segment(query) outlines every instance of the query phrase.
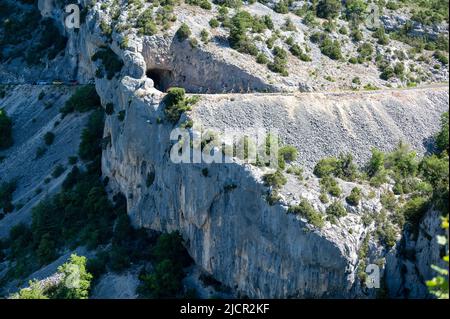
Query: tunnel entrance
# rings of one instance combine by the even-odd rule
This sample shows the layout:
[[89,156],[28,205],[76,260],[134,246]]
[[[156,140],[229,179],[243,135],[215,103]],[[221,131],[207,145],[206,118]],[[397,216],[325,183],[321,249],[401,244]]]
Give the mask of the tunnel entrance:
[[157,68],[147,69],[146,75],[147,77],[152,79],[154,83],[154,87],[158,90],[164,92],[166,92],[172,85],[173,87],[173,74],[171,70],[165,69]]

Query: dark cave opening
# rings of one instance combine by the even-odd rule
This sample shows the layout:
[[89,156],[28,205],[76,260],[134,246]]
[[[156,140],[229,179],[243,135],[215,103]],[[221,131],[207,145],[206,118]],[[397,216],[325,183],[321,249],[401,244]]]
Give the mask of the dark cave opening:
[[172,86],[173,80],[173,74],[171,70],[158,68],[147,69],[146,75],[147,77],[152,79],[154,83],[154,87],[160,91],[165,92]]

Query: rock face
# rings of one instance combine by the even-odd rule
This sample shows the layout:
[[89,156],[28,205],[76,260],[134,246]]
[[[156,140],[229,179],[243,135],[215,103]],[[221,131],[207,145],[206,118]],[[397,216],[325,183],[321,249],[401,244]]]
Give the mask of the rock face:
[[[362,291],[356,276],[358,258],[357,253],[369,229],[362,228],[360,219],[363,209],[359,208],[339,226],[328,225],[321,231],[310,229],[304,221],[286,213],[287,206],[281,205],[269,206],[264,198],[267,190],[261,182],[262,170],[236,161],[226,164],[173,164],[169,158],[172,124],[157,121],[163,117],[161,98],[154,93],[137,90],[143,81],[126,77],[117,86],[115,98],[118,107],[127,114],[123,123],[114,116],[107,117],[105,135],[110,137],[111,143],[103,153],[102,165],[103,173],[110,178],[111,186],[127,195],[129,215],[135,225],[163,231],[179,230],[185,239],[188,250],[195,262],[218,279],[245,295],[253,297],[373,297],[376,293]],[[301,95],[294,98],[275,96],[259,101],[258,97],[233,97],[234,102],[228,102],[230,97],[204,96],[192,113],[193,121],[200,120],[214,127],[223,120],[218,109],[222,107],[230,125],[235,118],[245,127],[247,121],[258,119],[259,106],[269,116],[273,111],[284,124],[291,118],[314,118],[319,128],[330,124],[337,113],[346,119],[341,125],[348,129],[327,127],[327,131],[336,146],[336,152],[346,150],[346,140],[353,137],[350,133],[359,130],[361,113],[352,112],[362,110],[372,115],[372,121],[365,121],[367,136],[377,136],[379,127],[387,128],[376,146],[389,150],[399,137],[412,136],[411,140],[424,140],[438,128],[410,125],[408,132],[402,128],[412,123],[438,123],[439,116],[447,107],[446,97],[449,93],[444,88],[436,90],[341,95]],[[364,147],[355,148],[352,152],[357,159],[366,158],[370,143]],[[316,147],[303,147],[303,158],[316,159]],[[405,114],[405,100],[415,117],[387,117],[387,110],[392,114]],[[302,136],[301,125],[289,126],[291,136]],[[372,243],[373,259],[383,255],[377,245]],[[300,107],[287,109],[285,105],[294,99]],[[428,112],[419,111],[424,104],[432,106]],[[421,279],[410,279],[409,283],[420,286]],[[411,294],[420,297],[425,295],[423,290]],[[99,92],[109,92],[100,85]],[[394,269],[389,278],[396,278]],[[208,171],[206,178],[203,173],[205,167]],[[318,131],[311,130],[312,138]],[[313,192],[307,189],[303,195]],[[255,111],[246,113],[242,109]],[[429,261],[428,252],[423,251]],[[150,182],[147,176],[154,176]],[[424,149],[418,144],[418,150]]]
[[[312,177],[303,184],[291,177],[280,193],[282,201],[270,206],[266,200],[268,189],[262,182],[262,175],[269,171],[235,160],[222,164],[178,164],[171,161],[170,152],[174,142],[170,135],[175,125],[165,120],[163,94],[155,86],[184,85],[189,91],[219,93],[224,86],[229,91],[264,90],[281,91],[262,76],[254,76],[251,72],[214,55],[214,51],[194,49],[163,37],[131,38],[125,51],[118,46],[119,35],[114,32],[112,45],[101,33],[98,21],[107,17],[98,3],[87,13],[86,22],[78,32],[69,34],[69,52],[73,47],[76,54],[78,79],[88,80],[95,74],[96,66],[90,58],[101,46],[108,45],[124,62],[123,72],[111,80],[96,78],[95,83],[103,104],[113,102],[115,113],[106,118],[104,137],[108,142],[102,156],[102,174],[109,178],[111,190],[122,192],[127,197],[128,212],[134,225],[165,232],[178,230],[183,236],[187,249],[197,265],[242,295],[257,298],[354,298],[375,297],[378,291],[363,289],[358,276],[359,252],[368,233],[373,230],[374,224],[364,228],[361,217],[368,208],[374,215],[380,212],[379,191],[374,199],[365,201],[334,225],[327,221],[323,229],[315,229],[302,218],[287,213],[288,205],[306,197],[322,213],[325,206],[319,202],[318,180]],[[205,94],[187,117],[212,129],[232,128],[238,131],[279,128],[282,141],[297,146],[301,154],[299,163],[310,169],[319,158],[349,151],[360,164],[367,159],[371,147],[389,150],[402,138],[422,154],[426,151],[425,141],[437,131],[440,113],[448,109],[448,90],[443,87],[417,90],[329,94],[271,95]],[[423,282],[432,275],[426,267],[438,260],[437,248],[433,241],[436,228],[434,212],[429,212],[422,224],[423,230],[414,242],[405,234],[404,244],[419,255],[414,263],[402,255],[401,242],[397,245],[398,249],[387,250],[374,240],[368,243],[368,259],[372,262],[385,257],[387,265],[381,269],[390,297],[427,297]],[[346,195],[356,185],[340,181]],[[45,13],[60,21],[49,6],[45,6]],[[296,81],[290,85],[297,90],[300,83]],[[312,90],[302,84],[303,91]],[[366,185],[364,194],[372,190]],[[152,80],[146,78],[146,73],[152,76]]]

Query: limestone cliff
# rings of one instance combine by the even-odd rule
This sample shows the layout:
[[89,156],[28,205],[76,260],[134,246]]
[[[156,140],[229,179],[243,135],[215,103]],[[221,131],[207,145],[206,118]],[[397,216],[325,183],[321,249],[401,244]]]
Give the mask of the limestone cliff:
[[[356,184],[339,180],[344,192],[341,200],[350,213],[334,224],[327,221],[322,229],[313,228],[306,220],[287,212],[288,206],[306,197],[318,211],[323,212],[327,206],[321,203],[318,180],[309,171],[320,158],[349,151],[360,164],[366,160],[373,146],[388,151],[400,140],[407,142],[423,155],[427,149],[427,141],[438,129],[440,114],[448,109],[448,89],[442,87],[405,90],[390,90],[371,92],[283,94],[203,94],[191,112],[182,116],[211,129],[233,128],[238,131],[278,128],[281,140],[296,146],[300,153],[299,163],[306,167],[308,179],[300,182],[293,176],[288,176],[288,182],[280,191],[281,201],[271,206],[266,199],[268,190],[261,178],[269,170],[244,163],[237,158],[226,164],[175,164],[170,159],[170,150],[174,142],[169,138],[174,125],[164,118],[164,93],[157,89],[175,85],[183,86],[195,93],[245,92],[251,90],[276,92],[298,90],[298,81],[269,81],[258,68],[254,70],[228,59],[229,50],[222,56],[212,49],[194,48],[159,35],[148,37],[131,36],[125,48],[119,46],[120,34],[113,33],[111,42],[99,29],[100,19],[110,19],[99,2],[90,9],[80,30],[68,32],[68,53],[72,52],[76,61],[78,78],[84,82],[94,76],[100,63],[90,60],[96,51],[107,45],[125,63],[121,71],[114,79],[96,78],[95,85],[103,104],[113,103],[114,114],[107,116],[104,132],[105,140],[109,141],[102,154],[102,171],[112,189],[122,192],[127,197],[128,212],[134,225],[162,231],[180,230],[190,254],[196,264],[241,295],[257,298],[333,298],[376,297],[377,290],[363,288],[358,277],[359,254],[365,238],[376,227],[374,223],[365,226],[361,217],[368,211],[374,215],[379,215],[381,190],[362,184],[364,195],[374,190],[375,198],[366,198],[356,207],[350,207],[342,200]],[[430,210],[422,221],[418,240],[413,240],[406,234],[397,236],[398,244],[393,248],[386,248],[374,239],[368,242],[368,259],[374,263],[382,259],[381,269],[387,291],[390,297],[428,297],[423,281],[432,276],[428,266],[439,261],[439,250],[433,238],[438,231],[436,212]],[[403,257],[404,245],[415,251],[416,261]],[[59,20],[58,14],[39,0],[41,10]],[[159,78],[158,83],[145,75]]]

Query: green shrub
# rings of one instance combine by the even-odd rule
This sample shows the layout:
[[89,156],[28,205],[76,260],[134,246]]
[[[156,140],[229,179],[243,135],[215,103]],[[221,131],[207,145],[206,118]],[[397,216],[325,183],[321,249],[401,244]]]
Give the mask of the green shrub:
[[81,140],[79,148],[78,154],[81,159],[85,161],[91,161],[97,159],[101,154],[101,139],[103,135],[104,119],[104,114],[102,110],[97,110],[90,115],[86,128],[83,129],[81,136]]
[[68,285],[61,284],[55,292],[53,298],[58,299],[88,299],[92,278],[93,278],[91,274],[87,272],[86,267],[87,261],[86,257],[82,256],[77,256],[76,254],[72,254],[68,262],[64,263],[62,266],[58,267],[58,273],[62,274],[65,279],[63,282],[64,284],[66,280],[69,280],[69,277],[74,275],[74,269],[76,269],[77,283],[76,287],[72,287]]
[[[440,131],[436,134],[435,138],[436,144],[437,147],[439,152],[442,152],[447,151],[447,154],[450,153],[449,148],[449,112],[446,112],[442,114],[441,119],[441,127]],[[1,128],[1,123],[0,126]],[[1,147],[1,142],[0,145]]]
[[65,170],[65,169],[61,164],[57,164],[59,165],[56,165],[52,172],[52,176],[53,178],[57,178],[62,175],[62,174]]
[[421,219],[427,211],[429,207],[429,203],[427,198],[420,196],[415,196],[409,200],[402,206],[401,210],[406,220],[416,227],[414,228],[417,229]]
[[396,232],[394,227],[393,226],[390,222],[387,222],[377,227],[377,232],[376,232],[380,241],[388,248],[395,246],[396,242]]
[[341,47],[339,41],[335,40],[334,41],[330,38],[327,35],[321,42],[319,47],[322,53],[323,54],[334,60],[338,60],[342,58]]
[[404,63],[400,62],[394,66],[394,71],[395,75],[399,78],[402,78],[404,74],[405,70],[405,66]]
[[294,146],[288,145],[286,145],[279,148],[278,155],[285,161],[289,163],[290,162],[292,162],[296,160],[298,156],[298,152],[296,148]]
[[126,115],[126,111],[124,110],[122,110],[118,112],[118,116],[117,116],[119,121],[122,122],[124,121]]
[[330,158],[326,158],[319,160],[319,162],[315,165],[313,173],[318,177],[321,178],[332,175],[334,174],[338,165],[338,161],[337,158],[333,157],[328,157]]
[[112,115],[114,112],[114,104],[112,103],[107,103],[105,107],[105,113],[108,115]]
[[320,181],[321,188],[322,192],[327,193],[328,193],[333,196],[338,197],[342,194],[342,191],[338,183],[333,177],[329,176],[324,176]]
[[261,53],[259,53],[256,58],[256,62],[260,64],[267,64],[269,61],[265,54]]
[[384,165],[385,157],[384,153],[375,148],[372,148],[371,152],[372,154],[370,159],[366,167],[366,171],[369,177],[373,177],[374,176],[381,171],[384,170]]
[[319,0],[319,1],[317,5],[317,10],[316,12],[318,17],[328,19],[332,19],[338,17],[340,13],[341,7],[341,1],[339,0]]
[[301,167],[295,166],[290,166],[286,171],[286,173],[291,174],[293,174],[297,176],[300,180],[302,179],[303,169]]
[[23,288],[17,293],[10,296],[9,298],[12,299],[31,299],[35,300],[40,299],[49,299],[49,297],[45,294],[44,289],[44,288],[37,280],[33,281],[29,280],[29,287]]
[[43,138],[45,143],[45,144],[49,146],[53,144],[55,136],[56,135],[52,132],[49,132],[45,133]]
[[231,47],[239,52],[249,54],[255,56],[258,54],[258,50],[253,41],[247,35],[247,31],[255,26],[261,27],[264,25],[260,21],[253,17],[246,11],[238,11],[231,19],[230,34],[228,38]]
[[[61,275],[61,279],[58,283],[44,285],[37,281],[30,281],[30,287],[22,289],[17,293],[9,297],[13,299],[88,299],[90,287],[91,285],[92,275],[86,271],[86,257],[75,255],[77,254],[72,254],[69,261],[58,267],[57,274]],[[72,284],[75,277],[77,281],[76,286]]]
[[185,90],[182,88],[173,87],[168,90],[168,93],[164,99],[165,108],[164,111],[167,118],[170,122],[175,123],[179,120],[182,113],[191,109],[191,105],[195,104],[197,100],[196,98],[186,99],[185,96]]
[[309,56],[305,53],[303,51],[298,44],[293,44],[290,48],[290,52],[295,56],[301,60],[306,62],[310,62],[312,60],[310,56]]
[[136,20],[136,28],[138,28],[138,34],[151,36],[157,33],[157,27],[154,21],[153,20],[153,10],[151,9],[147,9],[141,13]]
[[100,107],[100,99],[95,89],[95,85],[85,85],[78,88],[75,92],[66,102],[64,106],[60,111],[64,117],[67,114],[74,112],[86,112],[93,109]]
[[368,60],[370,60],[373,54],[374,50],[372,44],[368,42],[365,42],[359,46],[357,51],[358,51],[360,58],[365,61]]
[[393,211],[397,208],[397,200],[394,193],[389,191],[388,191],[381,194],[380,199],[380,201],[383,206],[386,210]]
[[39,146],[36,150],[35,159],[39,159],[40,158],[46,153],[47,150],[48,149],[42,146]]
[[336,200],[333,202],[327,207],[326,212],[326,213],[330,218],[332,220],[336,218],[340,218],[345,216],[347,215],[347,211],[346,210],[343,206],[342,203]]
[[295,206],[290,206],[288,210],[288,213],[299,215],[307,219],[309,223],[318,228],[322,228],[324,224],[324,220],[322,219],[322,215],[312,207],[312,205],[307,201],[303,199],[304,200],[301,200],[300,204]]
[[270,186],[276,189],[280,188],[287,183],[287,179],[286,178],[281,171],[277,170],[276,172],[272,173],[265,174],[263,177],[263,180],[266,186]]
[[14,206],[12,204],[12,196],[17,187],[17,184],[15,180],[14,180],[6,182],[2,182],[0,185],[0,210],[3,209],[3,213],[8,213],[13,211],[14,210]]
[[212,28],[217,28],[219,26],[219,22],[216,18],[212,18],[209,22],[209,24],[211,27]]
[[7,114],[5,110],[0,108],[0,150],[5,149],[9,147],[13,144],[12,131],[12,121],[8,115]]
[[289,12],[288,5],[289,7],[288,1],[282,0],[281,0],[280,1],[276,3],[273,9],[274,11],[278,13],[285,14]]
[[314,168],[314,173],[317,177],[334,176],[346,180],[351,181],[355,180],[358,176],[358,170],[356,166],[353,162],[353,158],[351,154],[340,154],[338,158],[332,157],[322,159],[318,162]]
[[377,38],[378,40],[378,44],[382,45],[386,45],[389,43],[389,39],[385,32],[385,31],[384,27],[379,27],[378,29],[373,32],[373,37]]
[[415,176],[417,172],[418,167],[418,163],[415,152],[410,150],[408,146],[401,141],[397,146],[395,150],[389,154],[386,158],[385,163],[386,168],[391,169],[394,173],[403,178],[410,176]]
[[191,34],[191,31],[188,25],[184,23],[179,27],[179,28],[176,33],[177,40],[181,42],[189,38]]
[[445,65],[448,65],[449,61],[448,56],[443,53],[444,52],[439,51],[435,51],[433,55],[434,59],[435,58],[441,63]]
[[345,3],[345,14],[347,19],[357,24],[358,23],[364,20],[367,9],[368,4],[367,1],[361,0],[346,0]]
[[206,29],[202,29],[202,30],[200,34],[202,42],[207,43],[209,40],[209,34],[207,30]]
[[362,40],[363,38],[363,33],[358,29],[353,29],[351,33],[351,38],[352,36],[353,41],[358,42]]
[[357,206],[361,200],[362,196],[361,190],[357,187],[354,187],[351,191],[350,195],[346,197],[346,200],[348,204],[353,206]]

